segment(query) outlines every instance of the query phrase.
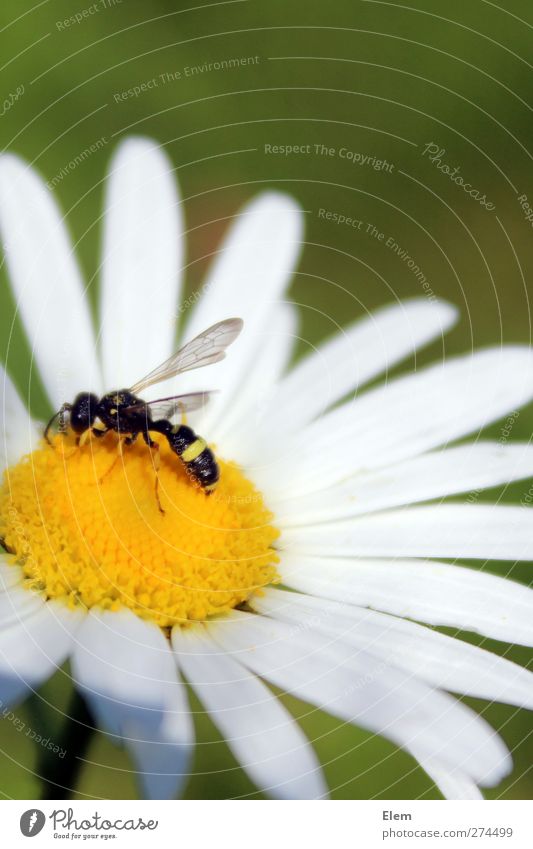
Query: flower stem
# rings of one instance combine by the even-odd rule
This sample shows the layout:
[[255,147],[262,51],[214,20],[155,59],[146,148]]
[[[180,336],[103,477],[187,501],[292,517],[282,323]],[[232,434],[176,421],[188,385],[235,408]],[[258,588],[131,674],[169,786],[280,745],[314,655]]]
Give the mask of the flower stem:
[[39,762],[37,771],[42,781],[41,800],[65,799],[75,792],[78,776],[82,766],[84,757],[95,729],[92,718],[87,709],[85,701],[76,689],[74,690],[66,720],[61,730],[57,742],[60,752],[66,752],[62,757],[49,750],[44,750]]

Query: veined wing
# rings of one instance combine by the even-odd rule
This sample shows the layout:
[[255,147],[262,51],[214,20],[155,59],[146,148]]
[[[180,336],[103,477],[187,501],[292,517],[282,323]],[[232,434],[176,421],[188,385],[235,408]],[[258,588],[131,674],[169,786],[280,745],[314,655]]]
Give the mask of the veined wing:
[[159,399],[149,402],[140,401],[121,410],[121,414],[139,413],[143,410],[149,411],[150,415],[153,420],[160,419],[170,419],[175,415],[194,411],[202,408],[215,393],[211,391],[201,391],[192,393],[168,397]]
[[230,318],[212,326],[200,334],[177,351],[167,360],[131,387],[130,391],[137,395],[150,386],[189,370],[200,368],[224,359],[227,347],[237,338],[243,327],[243,321],[239,318]]

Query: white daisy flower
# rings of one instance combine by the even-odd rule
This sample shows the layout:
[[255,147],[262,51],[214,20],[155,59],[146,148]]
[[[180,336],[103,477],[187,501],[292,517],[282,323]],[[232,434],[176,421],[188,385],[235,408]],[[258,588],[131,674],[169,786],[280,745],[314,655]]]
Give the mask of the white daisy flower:
[[[533,709],[533,675],[519,665],[426,626],[453,626],[507,642],[533,645],[533,592],[516,582],[439,559],[533,559],[533,513],[525,507],[484,504],[471,497],[440,504],[441,499],[533,475],[533,448],[526,444],[485,441],[447,446],[514,411],[533,398],[533,353],[525,346],[494,348],[454,358],[363,391],[368,383],[446,331],[457,318],[452,306],[423,298],[389,306],[346,328],[287,371],[296,332],[296,309],[283,299],[302,243],[301,214],[292,199],[267,191],[242,209],[212,267],[197,304],[192,298],[181,333],[185,341],[218,320],[241,315],[245,329],[224,360],[204,372],[185,375],[165,393],[214,388],[220,393],[193,425],[213,446],[222,468],[218,490],[209,498],[190,482],[180,463],[161,440],[160,497],[166,513],[158,510],[150,452],[142,443],[127,448],[109,476],[104,474],[118,451],[114,434],[71,451],[68,436],[56,435],[53,449],[42,441],[42,424],[31,421],[7,373],[1,380],[4,481],[0,498],[0,532],[6,547],[1,566],[0,697],[3,706],[20,702],[69,658],[73,679],[101,729],[128,747],[148,798],[173,798],[188,775],[194,738],[184,681],[191,685],[250,779],[269,796],[318,799],[328,792],[313,746],[268,685],[275,686],[341,719],[388,738],[415,758],[447,798],[477,798],[509,773],[512,759],[504,743],[487,722],[455,697],[459,693]],[[83,283],[58,208],[37,174],[12,154],[0,158],[0,224],[13,291],[40,374],[54,410],[83,390],[102,393],[131,384],[172,354],[184,256],[182,215],[169,160],[156,144],[135,137],[118,146],[107,182],[98,339],[94,331]]]

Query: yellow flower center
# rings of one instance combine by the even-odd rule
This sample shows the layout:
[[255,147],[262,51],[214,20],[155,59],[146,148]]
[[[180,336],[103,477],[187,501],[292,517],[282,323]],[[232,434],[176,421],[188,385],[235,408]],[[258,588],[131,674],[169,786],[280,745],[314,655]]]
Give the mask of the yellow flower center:
[[183,465],[163,438],[157,440],[160,447],[159,494],[165,513],[160,513],[155,492],[155,474],[152,454],[142,440],[125,448],[110,471],[119,451],[115,434],[101,439],[92,438],[81,448],[75,449],[72,438],[56,437],[53,448],[44,445],[6,471],[0,494],[0,534],[14,561],[22,567],[28,587],[42,592],[46,598],[63,599],[70,605],[117,609],[124,606],[164,627],[220,614],[242,603],[262,587],[278,579],[275,564],[279,561],[272,546],[278,535],[261,495],[235,464],[220,461],[221,476],[217,489],[209,496],[189,480]]

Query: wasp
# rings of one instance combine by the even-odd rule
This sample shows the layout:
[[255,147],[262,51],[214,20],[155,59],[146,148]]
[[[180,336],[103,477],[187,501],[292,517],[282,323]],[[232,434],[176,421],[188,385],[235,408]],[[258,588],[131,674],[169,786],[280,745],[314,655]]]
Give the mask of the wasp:
[[[124,437],[124,443],[131,446],[140,434],[148,447],[155,450],[154,461],[156,473],[155,491],[159,510],[164,513],[158,493],[159,445],[151,439],[150,433],[158,433],[164,436],[192,479],[207,495],[215,490],[220,474],[219,466],[206,441],[185,424],[172,424],[171,419],[177,414],[184,414],[201,408],[214,393],[208,392],[197,392],[168,397],[147,402],[138,397],[146,388],[190,370],[200,368],[224,359],[228,347],[237,337],[244,326],[241,318],[231,318],[213,325],[179,349],[167,360],[129,388],[111,391],[99,399],[94,393],[80,392],[72,403],[64,403],[52,417],[45,428],[44,437],[50,445],[49,432],[55,420],[59,418],[59,431],[65,433],[67,414],[69,428],[76,434],[76,442],[79,447],[89,433],[100,438],[111,430]],[[105,476],[110,472],[119,458],[119,454]]]

